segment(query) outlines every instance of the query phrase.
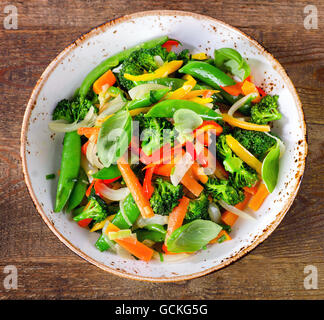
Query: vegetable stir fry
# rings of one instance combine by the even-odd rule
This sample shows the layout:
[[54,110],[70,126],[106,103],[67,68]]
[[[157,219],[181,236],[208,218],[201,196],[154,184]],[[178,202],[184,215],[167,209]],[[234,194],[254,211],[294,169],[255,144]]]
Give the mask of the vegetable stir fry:
[[65,133],[56,195],[55,212],[65,211],[71,213],[75,222],[81,227],[99,234],[95,246],[101,251],[110,250],[124,257],[150,261],[153,257],[164,261],[175,255],[186,256],[209,246],[231,240],[230,232],[238,219],[246,219],[252,222],[255,218],[251,212],[259,209],[265,199],[276,187],[279,169],[279,159],[284,151],[284,145],[276,135],[271,134],[272,122],[281,118],[278,103],[278,96],[270,96],[254,84],[249,65],[239,52],[231,48],[218,48],[212,58],[203,52],[192,54],[176,40],[164,36],[140,44],[117,54],[102,62],[88,74],[72,98],[59,101],[53,113],[53,120],[49,125],[51,130]]

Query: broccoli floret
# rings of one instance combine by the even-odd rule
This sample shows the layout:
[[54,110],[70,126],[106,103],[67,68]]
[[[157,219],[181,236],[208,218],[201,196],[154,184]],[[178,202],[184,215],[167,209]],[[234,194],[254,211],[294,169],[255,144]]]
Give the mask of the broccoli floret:
[[79,214],[73,218],[76,221],[80,221],[86,219],[91,218],[96,222],[104,220],[107,216],[108,214],[107,210],[107,206],[103,206],[98,200],[96,196],[91,196],[88,204],[85,209]]
[[171,143],[171,146],[174,141],[174,130],[172,124],[168,121],[162,118],[158,118],[146,117],[141,113],[134,118],[134,120],[139,121],[139,129],[140,133],[141,145],[143,152],[147,155],[151,155],[154,151],[159,149],[163,144],[167,143]]
[[57,105],[53,113],[53,120],[64,120],[70,123],[75,122],[77,122],[83,120],[91,107],[93,107],[97,113],[97,108],[93,106],[92,102],[90,100],[86,99],[82,99],[82,101],[80,97],[78,97],[70,101],[70,100],[65,99],[60,101]]
[[208,217],[208,213],[209,201],[207,196],[205,192],[202,192],[198,198],[190,201],[189,204],[187,212],[185,218],[186,222],[189,222],[196,219],[207,219]]
[[250,187],[255,184],[258,179],[256,171],[248,166],[238,157],[234,155],[232,151],[226,142],[226,135],[222,135],[217,138],[216,148],[217,156],[219,156],[223,161],[224,166],[226,170],[230,173],[230,178],[232,185],[238,188],[242,188],[246,186]]
[[183,50],[178,54],[177,59],[178,60],[183,60],[183,65],[187,63],[191,58],[191,55],[189,49],[185,49]]
[[271,147],[272,148],[276,143],[276,139],[275,139],[268,135],[263,132],[257,131],[253,131],[236,128],[233,134],[234,138],[256,157],[261,161],[265,156]]
[[267,124],[268,122],[281,119],[282,115],[281,114],[278,110],[278,95],[272,96],[268,95],[264,97],[263,97],[260,102],[251,107],[251,122],[258,124]]
[[229,174],[229,179],[234,186],[238,188],[249,187],[253,186],[257,181],[258,180],[258,176],[256,171],[248,166],[244,163],[243,162],[240,168],[240,169],[234,172]]
[[240,190],[231,185],[229,181],[227,180],[222,180],[215,178],[209,178],[206,184],[205,185],[207,193],[208,193],[213,197],[214,201],[222,200],[229,204],[230,205],[235,205],[240,202],[244,201],[244,193]]
[[134,86],[134,82],[126,79],[122,76],[126,73],[133,75],[140,75],[146,72],[152,72],[160,67],[156,58],[154,57],[158,56],[162,58],[163,62],[170,61],[177,59],[176,53],[169,52],[161,46],[157,46],[150,49],[140,49],[133,52],[130,55],[123,63],[118,76],[119,81],[121,85],[129,91]]
[[153,210],[155,214],[165,215],[169,215],[175,206],[176,207],[179,203],[179,199],[183,197],[183,189],[181,184],[175,186],[169,182],[164,180],[161,178],[156,178],[154,185],[155,187],[153,195],[150,199],[150,203]]

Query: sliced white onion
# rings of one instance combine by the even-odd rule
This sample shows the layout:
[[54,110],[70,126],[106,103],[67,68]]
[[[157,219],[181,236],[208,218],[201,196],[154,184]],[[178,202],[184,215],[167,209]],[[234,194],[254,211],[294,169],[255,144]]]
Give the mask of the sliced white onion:
[[93,167],[89,161],[88,161],[87,157],[82,154],[81,155],[81,166],[87,175],[88,177],[89,182],[91,183],[93,179],[92,175],[98,171],[98,168]]
[[130,228],[132,225],[132,224],[128,217],[125,213],[124,206],[124,199],[122,199],[121,201],[120,199],[119,205],[121,213],[125,221],[128,225]]
[[187,151],[183,156],[175,165],[173,175],[172,173],[170,177],[171,183],[175,186],[177,186],[180,182],[186,173],[192,165],[194,161],[193,160],[191,156]]
[[221,214],[220,210],[216,204],[212,202],[212,203],[209,204],[208,210],[209,216],[212,221],[216,223],[220,223],[221,221]]
[[95,142],[95,136],[93,135],[89,137],[89,142],[86,153],[86,156],[91,165],[95,167],[100,169],[104,168],[104,166],[100,161],[97,155],[97,145]]
[[119,201],[125,199],[126,197],[129,193],[130,192],[128,188],[126,187],[118,189],[115,190],[115,189],[110,188],[107,186],[103,184],[101,184],[100,193],[103,197],[109,200],[114,201]]
[[256,93],[250,93],[237,101],[232,105],[228,112],[228,115],[233,116],[233,114],[251,98],[253,98],[252,100],[258,96],[258,94]]
[[255,218],[243,211],[238,209],[235,207],[226,203],[226,202],[222,200],[218,200],[219,204],[225,209],[245,219],[256,220]]
[[[213,104],[211,103],[205,103],[205,106],[211,109],[213,108]],[[215,109],[215,111],[216,111],[216,110]]]
[[57,132],[68,132],[75,131],[81,127],[91,127],[95,125],[96,120],[97,116],[93,107],[90,107],[89,111],[88,112],[83,120],[79,122],[67,123],[66,121],[62,120],[55,120],[50,122],[48,126],[49,126],[50,130]]
[[122,96],[119,94],[117,97],[109,101],[103,105],[100,109],[100,113],[97,119],[99,120],[104,118],[111,114],[115,113],[124,107],[126,103],[126,101],[123,101]]
[[[191,254],[184,253],[181,253],[177,254],[163,254],[163,262],[171,263],[173,262],[177,262],[181,260],[183,260],[189,257],[190,255]],[[154,251],[153,255],[153,259],[161,261],[160,260],[160,254],[156,251]]]
[[149,218],[144,218],[141,216],[139,216],[135,223],[136,227],[141,228],[145,227],[146,225],[153,224],[165,225],[168,224],[169,217],[167,216],[166,216],[155,214],[153,217]]
[[146,83],[148,84],[143,84],[136,86],[129,90],[129,96],[130,96],[132,100],[141,98],[144,95],[152,90],[156,90],[165,88],[169,88],[168,87],[160,84],[150,83]]
[[159,56],[157,55],[158,56],[154,56],[154,60],[157,64],[160,68],[164,63],[163,59]]
[[268,133],[269,132],[263,132],[270,137],[275,139],[278,142],[280,151],[280,158],[282,157],[286,149],[286,148],[282,140],[281,140],[275,136]]

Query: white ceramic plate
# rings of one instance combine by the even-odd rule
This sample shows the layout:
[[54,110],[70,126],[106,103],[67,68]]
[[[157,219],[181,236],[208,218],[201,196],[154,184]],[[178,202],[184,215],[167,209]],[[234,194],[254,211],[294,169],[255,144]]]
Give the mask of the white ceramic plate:
[[[25,178],[29,191],[38,211],[45,222],[64,244],[83,258],[103,269],[115,274],[133,279],[162,282],[183,280],[197,277],[221,268],[238,259],[268,237],[280,222],[291,205],[299,188],[304,169],[307,149],[305,124],[301,104],[294,87],[281,65],[255,41],[251,39],[240,31],[222,22],[209,17],[181,11],[152,11],[137,13],[114,20],[96,28],[81,37],[59,54],[46,69],[34,88],[25,113],[21,139],[21,153]],[[91,233],[72,222],[70,215],[53,212],[57,180],[45,180],[46,175],[59,170],[63,135],[49,132],[48,125],[53,109],[59,100],[70,97],[80,85],[86,74],[104,59],[124,49],[164,34],[179,40],[188,48],[196,52],[204,51],[212,55],[215,48],[230,47],[237,49],[249,62],[256,84],[262,87],[267,93],[280,95],[279,103],[283,118],[275,124],[274,131],[282,138],[286,146],[286,151],[280,163],[280,171],[278,184],[275,190],[266,200],[259,211],[255,213],[256,222],[239,219],[235,225],[231,234],[233,240],[220,244],[215,244],[183,261],[175,263],[162,263],[158,261],[147,263],[135,260],[126,260],[110,252],[100,252],[93,246],[98,237],[97,233]]]

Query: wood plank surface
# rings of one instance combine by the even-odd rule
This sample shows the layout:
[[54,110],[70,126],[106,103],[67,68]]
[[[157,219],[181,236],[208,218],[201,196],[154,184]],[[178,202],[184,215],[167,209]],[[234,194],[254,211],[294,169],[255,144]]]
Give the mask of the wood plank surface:
[[[5,30],[0,23],[0,91],[1,99],[0,136],[0,299],[186,299],[324,299],[324,168],[323,164],[324,154],[324,15],[324,2],[319,0],[310,3],[317,6],[319,17],[318,30],[305,30],[303,23],[305,6],[310,2],[305,0],[292,1],[250,0],[202,1],[184,0],[180,2],[175,0],[161,1],[137,0],[81,1],[43,0],[15,1],[0,1],[0,22],[7,15],[3,12],[5,5],[12,4],[18,8],[18,30]],[[177,283],[159,284],[128,280],[104,272],[77,256],[61,243],[48,228],[37,213],[24,183],[19,153],[21,125],[25,108],[33,87],[44,69],[57,54],[81,34],[108,20],[144,9],[148,10],[161,9],[172,9],[190,11],[211,16],[233,25],[257,40],[281,62],[297,89],[303,104],[307,125],[309,152],[305,174],[298,196],[283,221],[270,237],[250,253],[230,266],[201,278]],[[15,265],[18,270],[18,290],[7,290],[2,286],[6,274],[2,272],[6,265]],[[318,271],[318,289],[308,291],[304,287],[304,268],[308,265],[314,265]]]

